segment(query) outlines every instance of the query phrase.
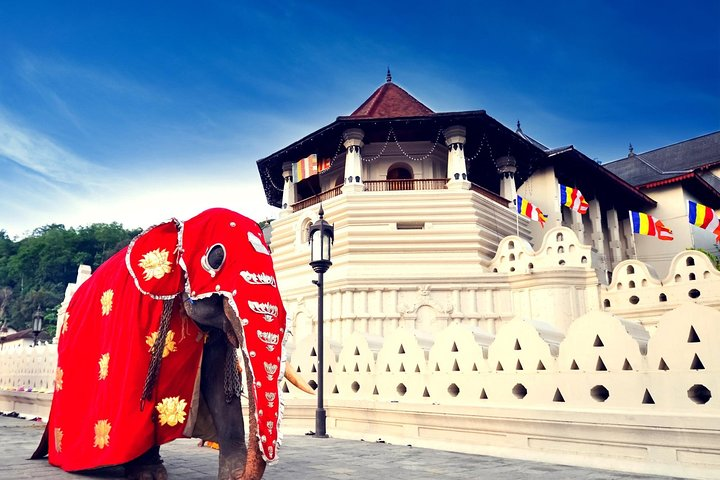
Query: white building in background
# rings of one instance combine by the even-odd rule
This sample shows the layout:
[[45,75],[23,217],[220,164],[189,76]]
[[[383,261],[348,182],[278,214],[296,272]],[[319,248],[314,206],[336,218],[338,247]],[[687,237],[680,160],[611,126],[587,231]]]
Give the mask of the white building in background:
[[[311,333],[316,316],[316,292],[308,263],[307,227],[315,221],[321,201],[327,220],[335,225],[333,265],[325,277],[325,319],[332,339],[339,340],[356,331],[382,336],[386,329],[403,326],[433,333],[456,321],[493,333],[506,321],[518,318],[547,321],[563,332],[574,318],[608,304],[601,291],[616,266],[637,255],[665,275],[672,256],[694,244],[688,233],[693,226],[674,212],[687,203],[678,198],[668,198],[669,205],[659,205],[653,190],[635,187],[621,175],[603,167],[572,146],[550,149],[525,134],[520,128],[510,130],[483,111],[435,113],[393,82],[388,72],[387,80],[357,110],[257,162],[269,204],[281,207],[280,218],[272,223],[272,246],[279,282],[298,337]],[[629,210],[653,214],[679,233],[672,243],[630,235]],[[497,250],[501,240],[509,235],[519,235],[517,249],[556,249],[558,266],[521,261],[520,254],[510,251],[504,256]],[[580,189],[590,206],[585,216],[559,205],[559,183]],[[711,185],[720,186],[716,170],[703,169],[703,195],[687,195],[714,208],[720,207],[720,195]],[[516,214],[513,201],[518,193],[549,216],[545,226]],[[321,172],[298,181],[293,176],[293,164],[309,155],[316,155]],[[720,166],[720,132],[703,140],[704,156],[696,161],[706,166],[712,157]],[[557,245],[543,246],[544,235],[554,227],[569,227],[578,239],[573,243],[557,241]],[[514,262],[505,273],[495,266],[510,258]],[[672,221],[663,213],[674,211]],[[571,268],[571,257],[580,262]]]

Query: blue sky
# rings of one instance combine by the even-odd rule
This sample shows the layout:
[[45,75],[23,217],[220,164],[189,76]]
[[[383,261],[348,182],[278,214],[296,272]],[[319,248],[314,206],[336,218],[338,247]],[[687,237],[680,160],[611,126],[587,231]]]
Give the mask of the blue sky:
[[225,205],[258,220],[276,215],[264,198],[254,161],[351,112],[384,82],[388,65],[396,82],[436,112],[481,109],[511,128],[519,118],[524,131],[550,147],[572,144],[591,157],[606,162],[626,155],[629,141],[638,153],[720,129],[720,1],[671,2],[523,2],[346,2],[205,2],[0,2],[0,228],[17,237],[49,222],[75,226],[116,220],[128,227],[145,227],[174,216],[183,220],[208,207]]

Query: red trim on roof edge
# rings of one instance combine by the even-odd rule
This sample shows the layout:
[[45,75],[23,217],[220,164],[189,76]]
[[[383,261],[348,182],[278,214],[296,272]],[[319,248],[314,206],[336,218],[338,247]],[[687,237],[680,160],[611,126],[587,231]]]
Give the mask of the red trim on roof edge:
[[675,177],[670,178],[647,183],[646,184],[638,185],[637,188],[653,188],[659,186],[666,185],[679,182],[680,181],[692,178],[696,176],[694,172],[689,173]]

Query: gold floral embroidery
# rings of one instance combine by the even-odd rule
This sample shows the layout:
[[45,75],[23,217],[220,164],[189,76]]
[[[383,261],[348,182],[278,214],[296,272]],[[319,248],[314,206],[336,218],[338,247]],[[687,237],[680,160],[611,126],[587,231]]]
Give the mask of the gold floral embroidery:
[[165,274],[170,273],[172,263],[168,261],[169,252],[165,250],[156,249],[145,254],[138,264],[142,268],[144,269],[144,280],[147,281],[153,278],[158,279],[162,278]]
[[109,315],[112,309],[112,305],[114,292],[111,289],[106,291],[102,295],[101,299],[102,311],[102,315]]
[[163,399],[161,403],[156,406],[156,408],[160,414],[159,417],[160,425],[164,425],[166,424],[172,427],[177,425],[179,423],[184,423],[186,414],[184,411],[187,405],[185,400],[182,400],[177,397],[169,397]]
[[103,420],[100,420],[95,424],[94,429],[95,435],[94,442],[93,446],[102,449],[109,445],[109,437],[111,426],[107,419]]
[[55,428],[54,431],[54,441],[55,449],[57,453],[61,453],[62,451],[62,447],[63,431],[59,428]]
[[99,379],[104,380],[108,376],[109,366],[110,354],[105,352],[100,358],[99,363],[98,361],[99,367]]
[[[169,330],[166,337],[162,355],[163,358],[168,357],[169,353],[177,351],[176,344],[174,341],[174,332],[171,330]],[[158,336],[159,331],[157,331],[146,337],[146,344],[150,346],[149,350],[151,353]]]
[[69,313],[66,313],[65,318],[62,325],[61,334],[65,334],[68,328],[69,317]]
[[62,390],[63,384],[63,375],[64,373],[62,369],[58,367],[56,371],[55,382],[55,390],[58,391]]

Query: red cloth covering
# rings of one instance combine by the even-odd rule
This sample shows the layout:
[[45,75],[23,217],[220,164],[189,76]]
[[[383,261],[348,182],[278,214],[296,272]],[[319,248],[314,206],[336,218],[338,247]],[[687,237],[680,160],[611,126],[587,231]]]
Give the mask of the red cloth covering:
[[[243,354],[250,359],[256,404],[261,451],[269,462],[276,458],[281,413],[278,387],[282,341],[285,329],[285,313],[276,284],[269,252],[256,223],[230,210],[214,209],[203,213],[183,224],[173,221],[151,228],[98,268],[73,296],[59,338],[56,386],[49,421],[49,462],[69,472],[126,463],[154,446],[191,434],[198,405],[201,361],[205,334],[185,314],[178,294],[185,288],[195,300],[215,293],[227,297],[244,324]],[[141,398],[151,359],[151,348],[160,326],[164,302],[174,302],[159,375],[151,397],[141,410]],[[203,257],[215,243],[222,243],[226,250],[226,261],[216,272],[202,266]]]

